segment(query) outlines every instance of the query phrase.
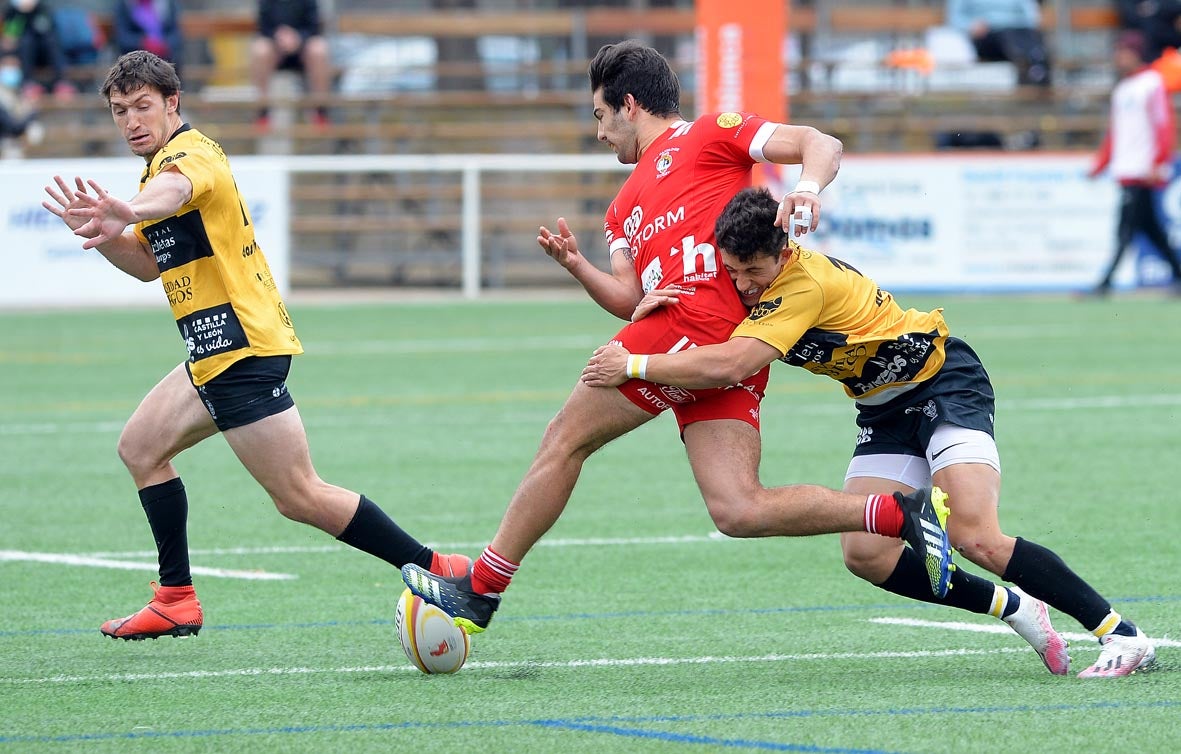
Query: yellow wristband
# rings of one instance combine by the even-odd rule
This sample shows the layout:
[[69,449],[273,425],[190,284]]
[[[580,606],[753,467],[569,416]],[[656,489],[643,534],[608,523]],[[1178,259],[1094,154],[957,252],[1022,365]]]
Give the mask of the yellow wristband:
[[633,378],[646,379],[646,370],[648,359],[648,355],[637,355],[633,354],[628,356],[626,371],[628,377]]

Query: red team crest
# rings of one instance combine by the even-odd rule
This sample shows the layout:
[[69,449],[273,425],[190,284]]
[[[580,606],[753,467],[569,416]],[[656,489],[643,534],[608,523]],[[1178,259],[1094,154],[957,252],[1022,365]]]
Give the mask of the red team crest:
[[667,175],[672,166],[674,154],[679,150],[671,148],[662,151],[657,157],[655,165],[658,178],[662,178]]

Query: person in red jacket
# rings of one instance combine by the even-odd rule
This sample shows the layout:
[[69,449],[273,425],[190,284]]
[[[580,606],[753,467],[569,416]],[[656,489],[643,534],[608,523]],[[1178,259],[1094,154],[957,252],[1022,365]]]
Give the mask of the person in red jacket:
[[1169,180],[1175,141],[1174,119],[1168,94],[1160,72],[1150,67],[1148,39],[1140,31],[1128,30],[1120,33],[1115,45],[1114,63],[1120,78],[1112,92],[1109,127],[1090,174],[1092,179],[1108,169],[1120,185],[1121,193],[1115,251],[1106,271],[1094,291],[1097,296],[1110,293],[1113,277],[1123,255],[1137,232],[1142,232],[1159,250],[1172,271],[1174,293],[1181,293],[1181,262],[1158,218],[1154,203],[1155,195]]

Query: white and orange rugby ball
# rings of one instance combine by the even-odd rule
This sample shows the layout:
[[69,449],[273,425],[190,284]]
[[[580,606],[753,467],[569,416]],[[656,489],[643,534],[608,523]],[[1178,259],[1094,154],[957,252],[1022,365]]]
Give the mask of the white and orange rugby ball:
[[405,588],[397,604],[394,621],[401,645],[407,657],[413,665],[425,674],[449,674],[457,671],[465,664],[470,648],[470,640],[465,631],[455,625],[453,618],[438,607],[427,603]]

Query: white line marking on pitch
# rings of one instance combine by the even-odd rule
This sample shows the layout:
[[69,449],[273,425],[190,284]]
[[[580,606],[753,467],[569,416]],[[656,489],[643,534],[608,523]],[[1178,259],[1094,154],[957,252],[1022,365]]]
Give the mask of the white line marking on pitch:
[[[900,618],[881,617],[869,619],[872,623],[923,628],[936,628],[983,633],[1011,634],[1012,630],[1006,625],[994,624],[983,624],[960,622],[947,622]],[[1058,632],[1069,641],[1088,641],[1097,642],[1096,637],[1089,633],[1067,632]],[[1172,640],[1165,638],[1151,637],[1154,644],[1158,647],[1176,647],[1181,646],[1181,641]]]
[[[19,561],[48,563],[75,566],[96,567],[126,570],[144,570],[154,572],[158,571],[158,564],[154,562],[148,563],[131,562],[98,557],[52,553],[43,553],[8,550],[0,550],[0,561]],[[295,574],[274,573],[263,571],[246,571],[192,566],[191,571],[193,575],[254,580],[290,580],[298,578]]]
[[[930,651],[889,651],[862,653],[772,654],[757,656],[732,656],[616,658],[543,662],[519,661],[508,662],[474,661],[466,663],[463,673],[471,671],[540,668],[559,669],[694,665],[807,661],[900,659],[987,655],[1026,652],[1026,648],[956,649]],[[200,670],[141,674],[118,674],[79,676],[61,675],[36,678],[0,677],[0,684],[15,685],[153,681],[176,679],[198,679],[209,678],[388,672],[400,672],[414,670],[410,665],[370,666],[327,668],[290,667],[286,668],[248,668],[204,671]]]

